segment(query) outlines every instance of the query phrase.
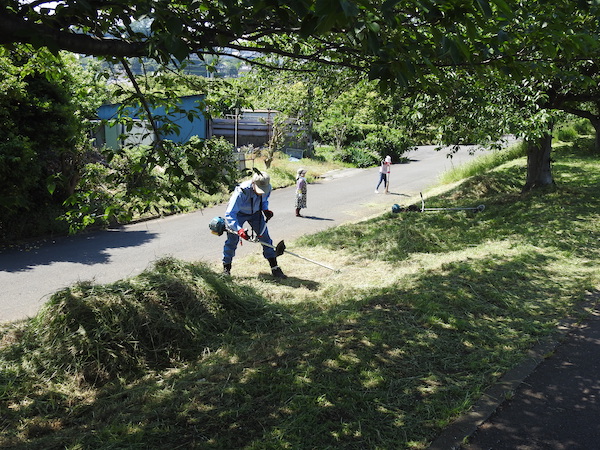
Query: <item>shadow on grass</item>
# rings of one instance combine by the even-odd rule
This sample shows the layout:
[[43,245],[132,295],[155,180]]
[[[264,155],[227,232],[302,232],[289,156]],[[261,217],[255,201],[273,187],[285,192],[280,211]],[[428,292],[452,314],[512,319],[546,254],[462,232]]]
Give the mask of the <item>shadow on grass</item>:
[[[461,250],[467,247],[510,238],[533,246],[552,247],[559,251],[574,252],[585,258],[596,258],[600,255],[597,243],[600,239],[599,229],[590,225],[599,220],[600,198],[596,194],[600,188],[600,175],[591,175],[589,170],[569,168],[569,185],[560,186],[539,192],[520,194],[519,182],[523,180],[522,167],[511,167],[478,177],[474,177],[443,196],[428,200],[428,207],[446,207],[458,204],[485,204],[485,211],[476,214],[468,211],[460,211],[429,213],[408,212],[397,214],[389,213],[358,224],[349,224],[301,238],[297,243],[308,246],[320,245],[330,249],[343,248],[357,255],[365,255],[390,262],[402,261],[415,253],[441,253]],[[561,164],[554,164],[560,181]]]
[[272,274],[266,273],[259,273],[258,277],[261,281],[272,284],[284,284],[295,288],[299,288],[303,287],[311,291],[318,291],[321,284],[312,280],[300,278],[288,275],[286,279],[277,279],[272,276]]
[[405,283],[391,288],[365,291],[325,309],[311,301],[280,311],[285,320],[270,322],[270,326],[236,328],[212,341],[209,347],[195,348],[198,361],[192,359],[172,370],[146,376],[126,385],[110,383],[98,389],[92,402],[78,404],[64,392],[48,390],[28,393],[29,403],[13,411],[2,407],[3,430],[20,430],[21,439],[11,441],[15,448],[61,448],[78,444],[86,448],[250,448],[423,448],[452,417],[469,407],[487,385],[517,362],[540,337],[551,332],[556,321],[577,301],[576,282],[557,282],[557,275],[547,268],[553,257],[531,251],[509,258],[497,255],[482,259],[449,264],[441,271],[428,271]]

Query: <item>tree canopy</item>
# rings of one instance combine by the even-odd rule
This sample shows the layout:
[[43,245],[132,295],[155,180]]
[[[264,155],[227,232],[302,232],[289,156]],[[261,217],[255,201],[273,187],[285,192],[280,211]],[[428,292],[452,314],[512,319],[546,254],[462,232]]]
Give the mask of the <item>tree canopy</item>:
[[598,36],[588,31],[597,28],[597,2],[593,0],[541,2],[527,2],[512,0],[279,0],[194,0],[183,2],[177,0],[143,1],[115,0],[110,2],[90,1],[66,1],[50,2],[38,0],[27,3],[16,0],[0,0],[3,8],[0,14],[0,44],[25,43],[83,54],[110,58],[149,57],[161,62],[182,61],[192,55],[234,54],[243,59],[253,59],[257,55],[268,55],[270,59],[261,63],[275,65],[284,57],[330,65],[341,65],[368,72],[371,78],[403,83],[437,67],[498,64],[513,70],[515,61],[521,63],[520,71],[558,59],[588,58],[598,53]]

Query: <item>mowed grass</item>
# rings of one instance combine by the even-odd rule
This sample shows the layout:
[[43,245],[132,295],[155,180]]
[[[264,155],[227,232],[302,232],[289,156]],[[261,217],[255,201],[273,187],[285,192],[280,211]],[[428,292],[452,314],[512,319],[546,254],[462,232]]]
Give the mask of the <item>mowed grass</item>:
[[517,159],[427,196],[427,207],[486,204],[484,212],[383,213],[373,219],[328,230],[287,244],[290,251],[339,269],[338,273],[286,254],[279,259],[289,279],[273,281],[260,252],[237,262],[233,277],[221,277],[217,263],[212,267],[166,259],[139,277],[102,287],[84,283],[58,293],[34,320],[8,325],[2,332],[0,350],[0,446],[21,449],[197,448],[206,449],[423,449],[454,419],[469,408],[491,384],[523,359],[528,349],[555,332],[558,322],[567,317],[583,318],[600,286],[598,265],[600,233],[600,158],[563,149],[554,154],[557,186],[541,192],[519,193],[525,177],[525,159]]

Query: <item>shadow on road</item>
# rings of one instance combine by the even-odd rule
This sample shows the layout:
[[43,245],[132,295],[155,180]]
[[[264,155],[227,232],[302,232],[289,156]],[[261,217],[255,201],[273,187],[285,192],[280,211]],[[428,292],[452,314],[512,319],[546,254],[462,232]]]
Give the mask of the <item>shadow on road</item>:
[[405,197],[410,198],[410,196],[406,194],[398,193],[390,191],[389,190],[388,194],[384,194],[387,195],[392,195]]
[[309,219],[313,220],[326,221],[333,221],[334,219],[325,218],[313,216],[303,215],[302,216],[301,218]]
[[[37,244],[10,250],[0,253],[0,272],[20,272],[32,270],[36,267],[61,262],[68,262],[88,265],[99,264],[106,264],[110,262],[110,256],[109,249],[114,249],[140,246],[156,238],[158,234],[145,231],[129,231],[118,229],[85,235],[70,237],[53,241],[45,241]],[[108,240],[105,233],[111,233]],[[61,251],[56,252],[57,248]]]

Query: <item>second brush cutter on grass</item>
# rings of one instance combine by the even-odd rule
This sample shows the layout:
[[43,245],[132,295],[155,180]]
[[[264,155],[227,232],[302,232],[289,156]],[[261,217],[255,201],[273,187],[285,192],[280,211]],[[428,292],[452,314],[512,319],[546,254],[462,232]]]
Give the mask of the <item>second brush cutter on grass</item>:
[[424,212],[447,211],[456,211],[463,210],[472,211],[476,213],[481,212],[485,209],[485,205],[482,204],[476,207],[446,207],[426,208],[424,200],[422,193],[420,193],[421,199],[421,206],[420,211],[417,205],[411,205],[407,207],[402,207],[396,203],[392,207],[392,213],[409,212]]

